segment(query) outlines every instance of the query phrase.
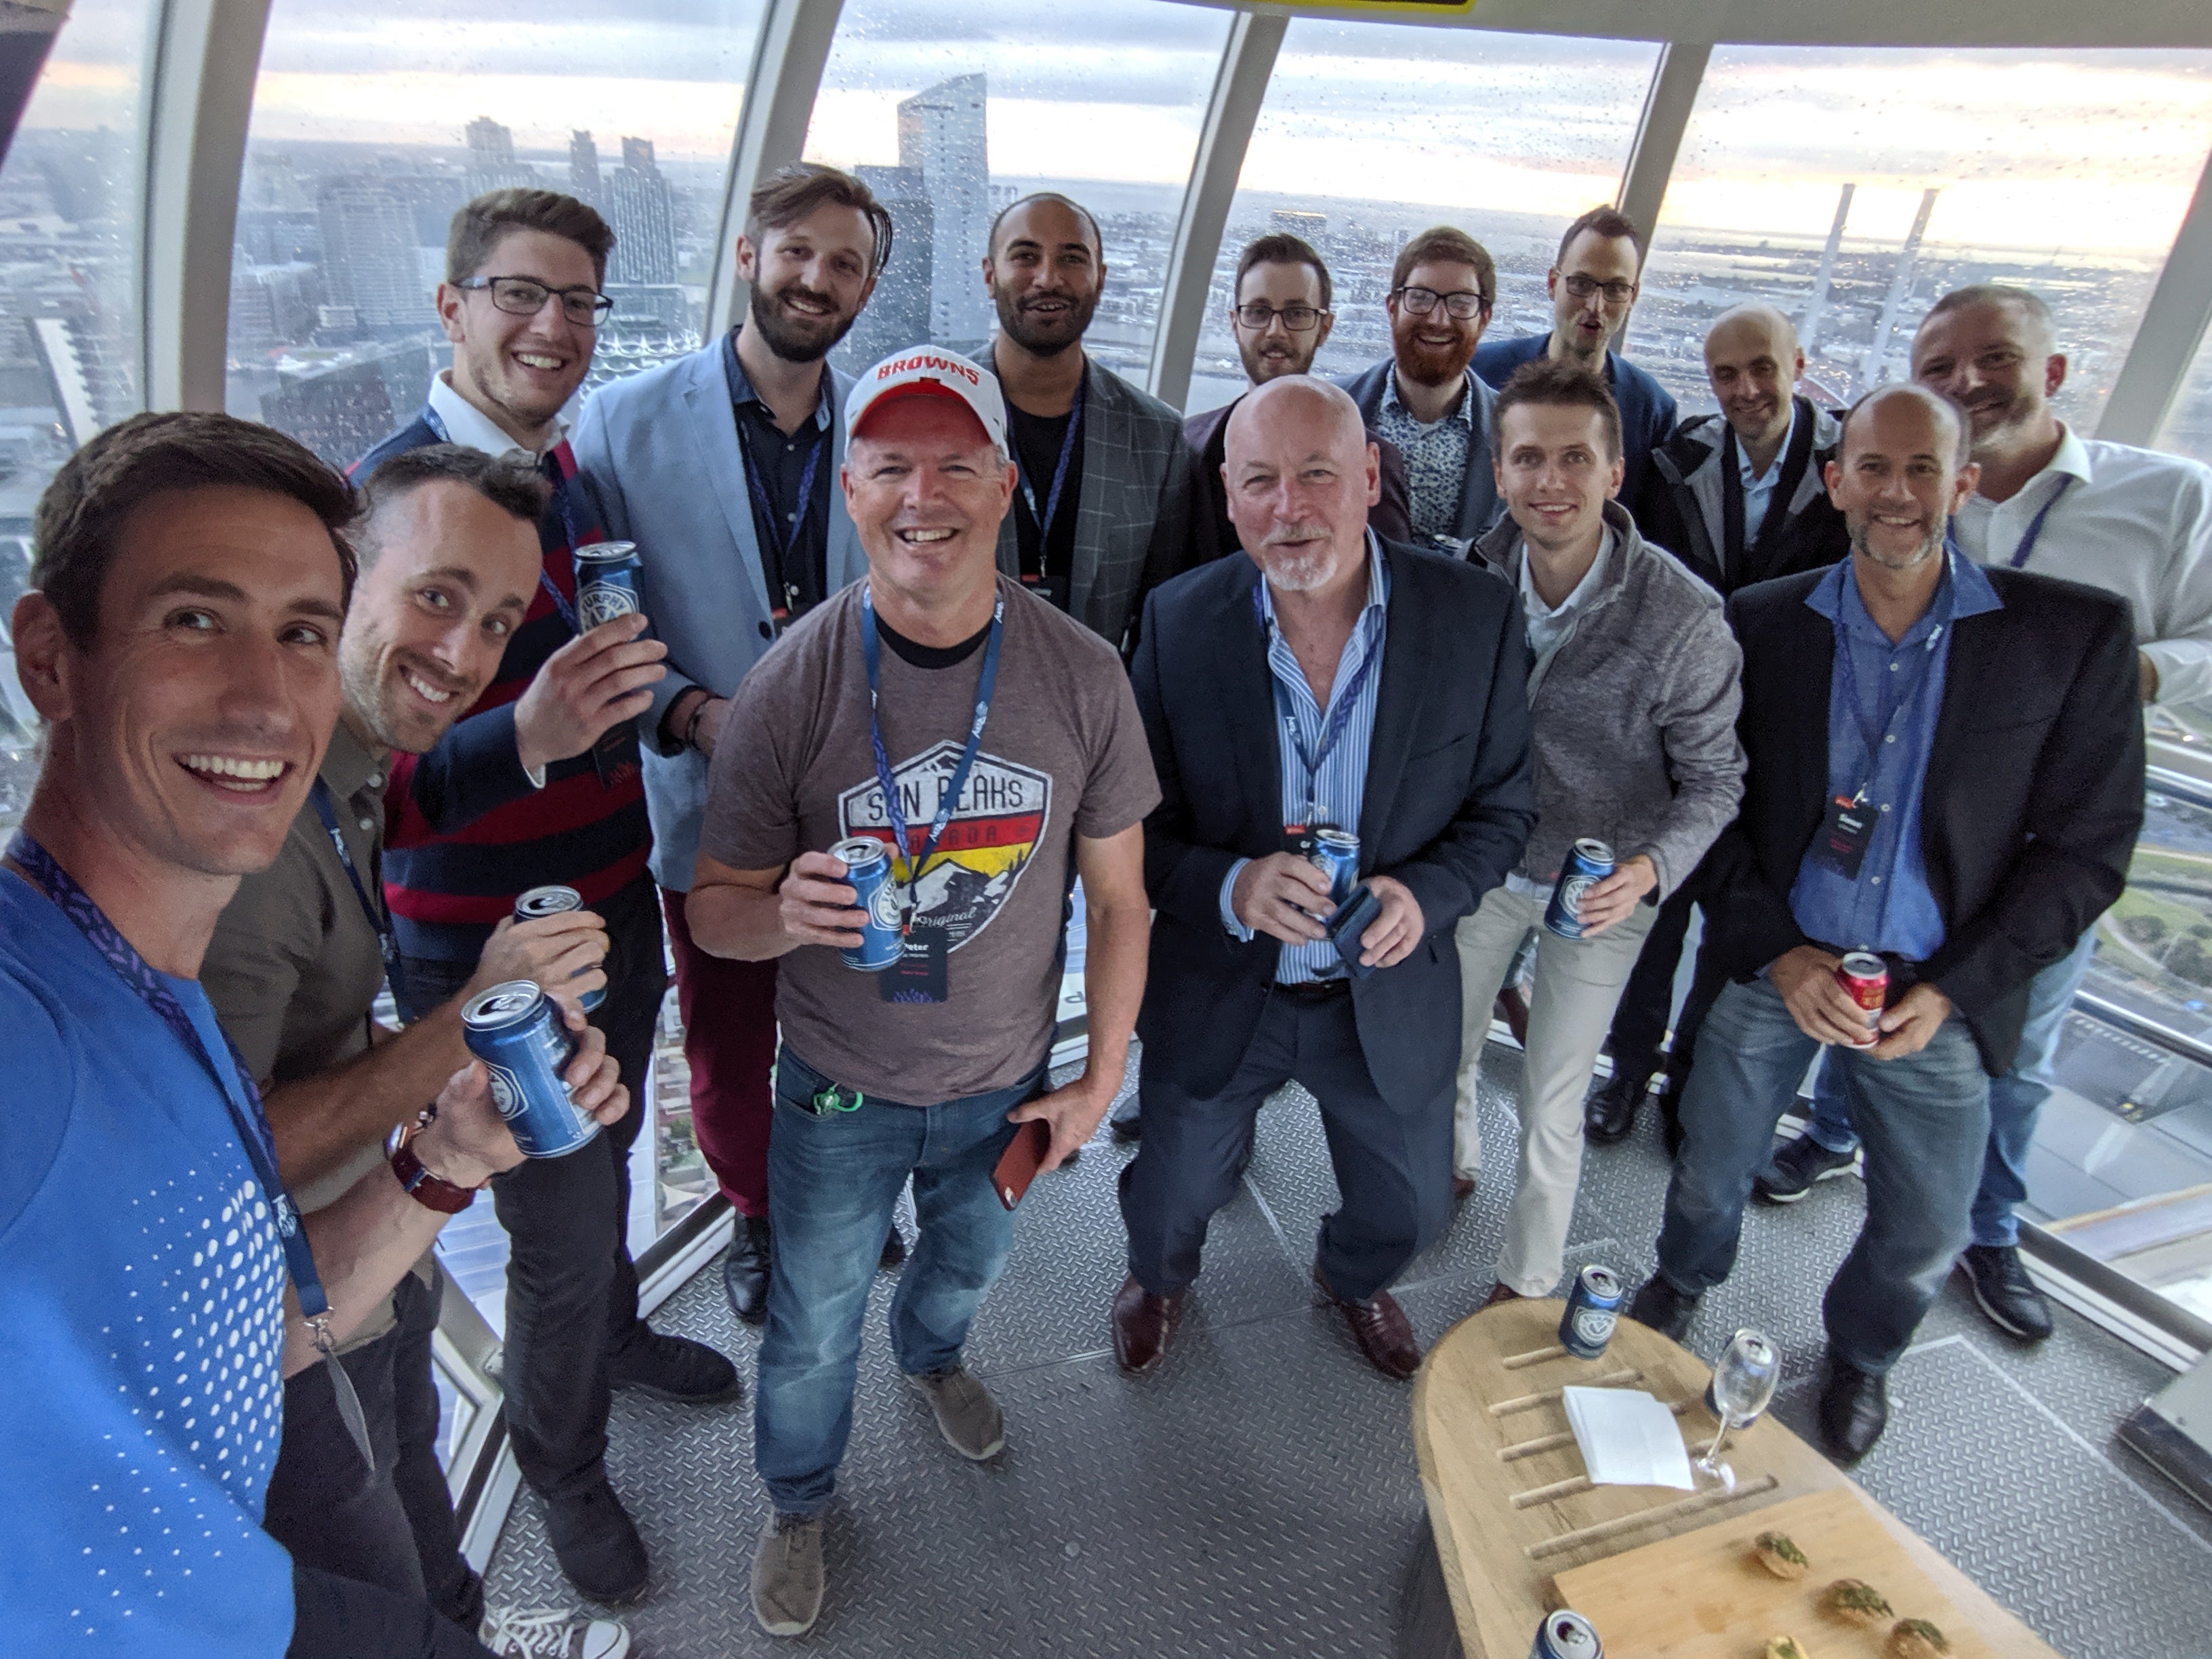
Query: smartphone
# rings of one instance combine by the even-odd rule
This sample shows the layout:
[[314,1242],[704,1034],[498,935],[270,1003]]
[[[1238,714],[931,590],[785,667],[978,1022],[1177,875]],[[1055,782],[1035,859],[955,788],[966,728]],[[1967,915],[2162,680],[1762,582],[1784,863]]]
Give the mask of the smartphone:
[[1015,1134],[992,1172],[994,1186],[1001,1204],[1009,1212],[1015,1209],[1034,1180],[1052,1144],[1051,1125],[1039,1118],[1018,1124]]
[[1324,926],[1328,936],[1352,976],[1364,979],[1375,970],[1372,967],[1361,962],[1361,938],[1380,916],[1382,905],[1369,886],[1363,882],[1327,920]]

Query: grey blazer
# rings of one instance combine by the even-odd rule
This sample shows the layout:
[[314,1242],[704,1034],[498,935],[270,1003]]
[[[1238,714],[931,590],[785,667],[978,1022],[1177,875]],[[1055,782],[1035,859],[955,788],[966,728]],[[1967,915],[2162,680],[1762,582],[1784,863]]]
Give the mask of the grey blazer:
[[[1149,588],[1186,568],[1192,462],[1176,410],[1086,358],[1082,481],[1076,524],[1076,562],[1071,575],[1069,613],[1118,649],[1123,649]],[[996,555],[1000,570],[1018,580],[1020,571],[1015,514],[1011,509],[1000,526]]]
[[[726,698],[774,641],[771,605],[744,471],[722,344],[719,337],[697,352],[599,389],[586,404],[571,442],[575,458],[609,537],[638,544],[642,607],[668,651],[668,672],[639,722],[644,785],[653,836],[651,871],[660,885],[682,892],[691,884],[706,798],[707,762],[696,750],[664,747],[659,729],[670,702],[693,685]],[[836,477],[845,457],[843,410],[852,380],[831,369],[830,488],[825,590],[834,592],[865,574],[867,564]]]
[[[1469,544],[1481,537],[1504,516],[1504,506],[1496,491],[1493,467],[1497,393],[1471,371],[1468,375],[1470,395],[1476,398],[1473,432],[1460,508],[1452,535]],[[1370,428],[1376,428],[1383,395],[1395,363],[1387,357],[1358,374],[1336,382],[1353,398]]]

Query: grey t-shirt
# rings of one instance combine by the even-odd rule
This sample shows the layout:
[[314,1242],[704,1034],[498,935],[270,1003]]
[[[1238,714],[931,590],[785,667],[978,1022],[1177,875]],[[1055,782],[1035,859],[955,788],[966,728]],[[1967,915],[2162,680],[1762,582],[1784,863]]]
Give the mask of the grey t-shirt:
[[[948,937],[944,1004],[887,1003],[873,975],[848,968],[836,947],[804,945],[780,959],[776,1011],[786,1040],[817,1072],[866,1093],[921,1105],[1009,1087],[1039,1063],[1049,1044],[1057,1000],[1064,901],[1073,876],[1073,836],[1103,840],[1140,822],[1161,798],[1134,700],[1117,654],[1098,637],[1002,576],[1006,619],[998,680],[976,762],[936,852],[919,876],[915,928],[941,928]],[[738,690],[711,763],[701,850],[736,870],[781,869],[804,850],[826,851],[848,836],[892,836],[873,763],[859,583],[812,611],[753,667]],[[968,737],[984,650],[945,669],[916,668],[887,646],[880,651],[883,738],[912,837],[925,836]]]

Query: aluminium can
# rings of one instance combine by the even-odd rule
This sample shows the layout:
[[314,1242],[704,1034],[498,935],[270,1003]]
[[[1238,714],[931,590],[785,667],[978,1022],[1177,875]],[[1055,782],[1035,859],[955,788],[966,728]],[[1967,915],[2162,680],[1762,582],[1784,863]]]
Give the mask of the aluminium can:
[[847,882],[855,889],[857,907],[867,914],[860,945],[841,951],[847,965],[862,972],[884,972],[901,959],[904,944],[897,885],[891,877],[890,853],[882,841],[865,836],[840,841],[830,849],[831,856],[847,865]]
[[519,979],[494,986],[466,1002],[461,1013],[467,1048],[486,1066],[493,1101],[526,1158],[559,1158],[580,1148],[600,1133],[600,1123],[574,1103],[562,1075],[575,1052],[575,1042],[562,1023],[558,1006],[532,981]]
[[1864,1012],[1864,1022],[1870,1034],[1876,1030],[1886,1003],[1888,979],[1886,963],[1881,957],[1871,952],[1856,951],[1843,956],[1835,972],[1838,981]]
[[1323,828],[1316,832],[1311,862],[1330,880],[1329,898],[1333,907],[1345,903],[1358,885],[1360,843],[1357,833],[1337,828]]
[[1602,1659],[1603,1647],[1595,1630],[1587,1619],[1570,1610],[1561,1609],[1546,1614],[1537,1632],[1529,1659]]
[[1591,886],[1610,876],[1616,866],[1613,849],[1604,842],[1583,837],[1574,842],[1565,861],[1544,916],[1544,926],[1555,935],[1571,939],[1583,938],[1583,924],[1578,915],[1582,897]]
[[1583,1268],[1576,1277],[1559,1328],[1559,1345],[1575,1358],[1592,1361],[1602,1356],[1613,1333],[1626,1294],[1619,1276],[1602,1266],[1592,1264]]
[[[513,914],[517,922],[581,910],[584,907],[580,893],[574,888],[560,884],[547,884],[528,890],[518,897]],[[580,1006],[586,1013],[593,1012],[605,1003],[608,988],[605,984],[597,989],[580,994]],[[580,977],[591,970],[586,969],[573,977]]]
[[641,609],[639,585],[640,562],[634,542],[611,541],[586,544],[573,550],[572,557],[575,580],[580,627],[586,631]]

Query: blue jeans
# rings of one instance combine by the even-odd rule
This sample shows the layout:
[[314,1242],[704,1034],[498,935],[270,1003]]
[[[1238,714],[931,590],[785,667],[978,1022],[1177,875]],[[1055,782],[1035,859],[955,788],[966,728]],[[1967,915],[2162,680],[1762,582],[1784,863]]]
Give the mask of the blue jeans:
[[815,1114],[806,1103],[831,1082],[784,1046],[778,1055],[768,1165],[769,1204],[775,1224],[773,1263],[756,1392],[756,1466],[780,1513],[813,1514],[827,1505],[850,1434],[856,1371],[870,1290],[899,1194],[911,1176],[919,1234],[890,1309],[889,1325],[897,1364],[910,1376],[956,1366],[970,1321],[1003,1268],[1012,1246],[1015,1217],[1000,1203],[990,1176],[1015,1130],[1006,1114],[1043,1091],[1045,1061],[1010,1088],[924,1107],[865,1097],[855,1111]]
[[[1832,1351],[1866,1373],[1883,1375],[1903,1351],[1969,1235],[1968,1212],[1989,1133],[1989,1087],[1977,1048],[1963,1020],[1948,1018],[1920,1054],[1886,1061],[1832,1048],[1826,1063],[1838,1073],[1866,1145],[1867,1212],[1858,1238],[1829,1285],[1823,1309]],[[1678,1291],[1694,1297],[1725,1279],[1735,1265],[1745,1206],[1784,1103],[1819,1045],[1800,1030],[1771,984],[1759,980],[1727,985],[1705,1018],[1680,1110],[1686,1139],[1670,1180],[1658,1248],[1659,1273]]]
[[[2094,954],[2094,930],[2085,933],[2070,954],[2040,971],[2030,982],[2026,1024],[2012,1070],[1990,1083],[1990,1130],[1980,1183],[1972,1210],[1973,1245],[2011,1248],[2019,1239],[2014,1207],[2026,1198],[2025,1162],[2044,1105],[2057,1084],[2056,1061],[2064,1021]],[[1841,1086],[1832,1080],[1838,1067],[1825,1060],[1818,1073],[1807,1132],[1824,1149],[1840,1155],[1854,1152],[1859,1143]]]

